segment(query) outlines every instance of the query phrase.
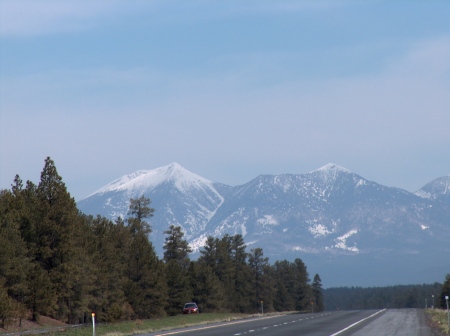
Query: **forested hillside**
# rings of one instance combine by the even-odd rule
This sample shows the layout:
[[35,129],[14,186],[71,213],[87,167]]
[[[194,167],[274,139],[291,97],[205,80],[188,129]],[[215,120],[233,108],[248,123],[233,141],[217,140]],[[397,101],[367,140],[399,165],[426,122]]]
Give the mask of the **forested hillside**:
[[242,235],[226,235],[221,238],[209,237],[197,261],[189,260],[190,249],[179,226],[170,226],[165,233],[164,256],[162,260],[158,257],[149,239],[152,229],[150,220],[154,211],[150,206],[150,199],[143,197],[131,200],[127,218],[118,218],[114,221],[98,216],[88,216],[81,213],[66,188],[52,160],[47,157],[38,185],[28,180],[25,185],[18,175],[14,180],[11,190],[1,190],[0,195],[0,326],[5,326],[14,319],[30,317],[37,321],[40,315],[45,315],[70,323],[85,322],[94,311],[99,322],[179,314],[185,302],[196,301],[202,311],[258,312],[263,301],[265,311],[304,310],[323,310],[321,280],[316,274],[312,285],[305,265],[299,258],[292,262],[284,260],[270,264],[260,247],[247,251]]
[[399,308],[445,308],[445,304],[443,299],[450,291],[450,275],[447,275],[444,287],[441,283],[417,285],[403,285],[384,287],[363,288],[359,287],[352,287],[330,288],[324,290],[324,304],[327,310],[345,310],[368,309]]

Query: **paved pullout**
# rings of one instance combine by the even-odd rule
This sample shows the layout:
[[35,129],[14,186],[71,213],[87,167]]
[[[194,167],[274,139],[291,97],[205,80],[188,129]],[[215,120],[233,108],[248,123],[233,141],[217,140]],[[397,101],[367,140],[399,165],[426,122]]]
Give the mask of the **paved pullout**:
[[400,336],[428,336],[432,335],[430,329],[427,325],[425,316],[422,309],[389,309],[375,319],[358,330],[350,334],[353,336],[393,336],[391,335]]

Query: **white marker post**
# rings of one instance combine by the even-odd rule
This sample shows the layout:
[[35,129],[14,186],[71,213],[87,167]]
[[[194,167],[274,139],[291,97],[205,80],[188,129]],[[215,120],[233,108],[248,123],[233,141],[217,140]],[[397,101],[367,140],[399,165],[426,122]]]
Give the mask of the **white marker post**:
[[92,320],[93,332],[93,336],[95,336],[96,332],[95,334],[95,314],[93,311],[92,316]]
[[263,302],[261,299],[261,313],[264,314],[263,306]]

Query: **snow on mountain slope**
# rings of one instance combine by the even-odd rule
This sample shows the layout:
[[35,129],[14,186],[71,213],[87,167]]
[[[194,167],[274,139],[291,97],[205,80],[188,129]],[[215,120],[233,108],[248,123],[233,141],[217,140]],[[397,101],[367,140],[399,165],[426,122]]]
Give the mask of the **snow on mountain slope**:
[[89,197],[95,194],[100,194],[112,191],[127,191],[134,194],[155,188],[162,183],[173,182],[177,189],[183,192],[187,192],[192,188],[202,189],[206,186],[213,189],[212,182],[191,172],[175,162],[172,164],[151,170],[140,170],[128,175],[122,177],[110,183],[88,196]]
[[450,268],[450,263],[441,257],[450,253],[448,242],[450,235],[450,205],[436,199],[449,194],[447,180],[441,180],[421,190],[437,197],[424,198],[401,189],[381,185],[365,179],[345,168],[332,164],[328,164],[316,170],[303,174],[261,175],[245,184],[233,187],[207,180],[174,163],[167,166],[148,171],[142,170],[115,180],[80,202],[79,209],[87,214],[100,215],[113,219],[119,216],[126,218],[129,200],[144,195],[151,199],[155,212],[150,220],[153,230],[150,238],[159,254],[163,253],[164,231],[172,224],[181,226],[190,245],[198,252],[208,236],[221,237],[226,234],[242,234],[248,248],[261,247],[272,261],[299,257],[321,269],[321,275],[345,264],[349,273],[358,268],[355,278],[377,278],[389,263],[394,271],[403,265],[404,278],[417,272],[417,263],[438,269],[443,265]]
[[142,170],[122,177],[101,188],[78,203],[80,210],[88,214],[94,215],[99,214],[108,218],[114,219],[118,217],[126,218],[130,199],[139,197],[143,195],[152,201],[151,207],[155,208],[154,216],[150,220],[153,230],[153,236],[156,241],[154,246],[160,251],[164,241],[163,232],[172,224],[181,226],[185,232],[188,239],[194,235],[199,234],[204,228],[224,201],[224,196],[216,189],[216,185],[224,194],[228,190],[227,186],[216,184],[187,170],[176,162],[166,166],[151,170]]
[[423,187],[415,193],[416,195],[424,198],[433,199],[439,199],[443,200],[450,201],[450,174],[436,179],[430,182]]
[[347,169],[329,164],[317,170],[304,174],[261,175],[244,185],[236,187],[231,197],[227,198],[212,220],[208,223],[205,233],[194,242],[197,247],[201,239],[209,235],[221,237],[225,234],[242,234],[247,241],[253,244],[265,246],[269,253],[290,253],[295,250],[305,253],[367,253],[379,249],[385,239],[397,241],[396,248],[405,247],[407,241],[423,241],[427,236],[417,232],[418,236],[410,240],[410,232],[427,229],[437,230],[437,223],[427,215],[430,204],[414,195],[401,189],[383,186],[365,179]]

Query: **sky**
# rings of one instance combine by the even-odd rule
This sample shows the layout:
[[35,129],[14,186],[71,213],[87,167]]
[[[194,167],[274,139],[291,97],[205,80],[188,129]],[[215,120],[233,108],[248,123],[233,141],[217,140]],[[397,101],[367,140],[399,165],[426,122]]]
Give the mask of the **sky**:
[[50,157],[72,196],[80,200],[119,177],[142,169],[151,170],[175,162],[204,178],[234,186],[246,183],[261,174],[306,173],[333,162],[369,180],[414,192],[436,178],[450,174],[450,1],[277,0],[177,1],[165,0],[129,1],[107,0],[1,0],[0,5],[0,189],[10,189],[16,174],[24,181],[39,182],[46,157]]

